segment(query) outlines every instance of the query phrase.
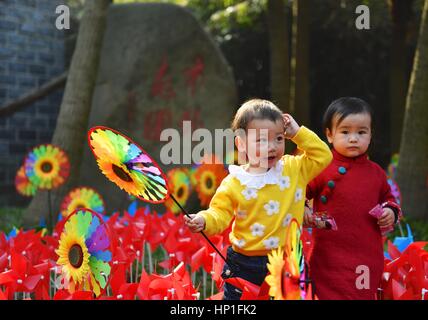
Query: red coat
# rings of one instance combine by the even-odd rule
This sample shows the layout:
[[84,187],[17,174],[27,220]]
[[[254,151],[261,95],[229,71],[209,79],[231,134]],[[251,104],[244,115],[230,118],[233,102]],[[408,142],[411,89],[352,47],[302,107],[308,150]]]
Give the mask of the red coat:
[[[380,282],[384,264],[382,240],[381,232],[376,219],[367,213],[374,207],[386,201],[394,201],[386,176],[381,167],[368,159],[366,154],[355,158],[347,158],[333,150],[333,161],[323,172],[308,185],[307,192],[308,199],[314,199],[314,211],[325,211],[335,219],[338,230],[313,229],[314,247],[309,263],[311,275],[314,281],[316,293],[320,299],[353,299],[374,299]],[[370,278],[369,289],[361,288],[362,270],[369,271]]]

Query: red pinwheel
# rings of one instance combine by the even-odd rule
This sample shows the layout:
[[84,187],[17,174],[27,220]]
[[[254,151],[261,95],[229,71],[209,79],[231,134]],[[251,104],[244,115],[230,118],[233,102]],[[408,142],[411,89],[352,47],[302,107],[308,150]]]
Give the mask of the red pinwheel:
[[428,252],[423,249],[427,246],[428,242],[415,242],[411,244],[400,254],[398,250],[391,244],[388,250],[390,255],[393,260],[386,264],[381,284],[382,294],[381,299],[406,300],[423,299],[428,300],[427,292],[428,282],[426,275],[428,271]]
[[138,283],[126,283],[126,274],[125,270],[126,270],[124,265],[119,265],[115,270],[115,272],[112,277],[110,283],[112,291],[112,297],[102,297],[101,300],[133,300],[135,299],[138,286]]
[[0,300],[8,300],[9,295],[8,293],[8,289],[7,289],[3,292],[0,288]]
[[40,280],[42,275],[36,273],[38,271],[31,267],[27,258],[12,249],[10,254],[11,258],[11,269],[0,274],[0,285],[5,285],[9,290],[9,295],[10,299],[15,292],[32,292]]
[[137,292],[138,298],[145,300],[194,300],[198,295],[191,283],[189,274],[186,272],[184,263],[180,263],[170,274],[164,276],[156,275],[157,274],[148,275],[144,271],[141,277]]
[[40,280],[34,289],[35,297],[36,300],[49,300],[50,298],[49,292],[50,286],[50,272],[51,268],[55,265],[51,262],[45,262],[37,265],[34,265],[35,272],[40,275]]
[[227,279],[224,281],[234,286],[240,289],[242,292],[241,300],[269,300],[270,297],[268,293],[268,289],[266,290],[264,286],[260,286],[253,284],[253,283],[239,277],[235,277]]
[[93,296],[91,292],[87,291],[76,291],[72,293],[71,294],[68,290],[62,289],[58,290],[54,296],[53,300],[93,300]]

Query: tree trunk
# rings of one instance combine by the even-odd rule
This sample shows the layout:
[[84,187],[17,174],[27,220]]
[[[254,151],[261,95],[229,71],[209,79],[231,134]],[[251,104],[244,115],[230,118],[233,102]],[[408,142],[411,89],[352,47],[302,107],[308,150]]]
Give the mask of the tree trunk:
[[413,18],[412,8],[413,0],[389,0],[389,5],[393,23],[393,31],[391,49],[390,82],[390,115],[391,151],[394,153],[399,151],[407,92],[410,75],[410,70],[408,62],[409,53],[411,49],[408,42],[411,24]]
[[406,104],[405,116],[401,140],[400,155],[397,176],[397,181],[401,189],[402,195],[404,214],[416,218],[421,218],[428,219],[428,76],[427,72],[428,68],[428,0],[425,0],[418,41]]
[[283,0],[268,0],[267,5],[267,14],[269,33],[270,56],[271,98],[273,101],[281,110],[289,112],[290,110],[289,102],[290,86],[289,44],[289,29],[286,9]]
[[[64,185],[51,192],[54,221],[59,212],[60,204],[64,196],[71,188],[77,184],[83,150],[86,146],[86,140],[87,128],[98,67],[100,53],[105,27],[106,15],[110,0],[92,0],[85,2],[83,16],[80,24],[76,46],[72,59],[67,81],[53,138],[52,143],[62,148],[68,155],[71,166],[70,176]],[[40,191],[35,196],[26,210],[24,217],[24,224],[31,226],[37,225],[41,217],[47,217],[49,212],[48,191]]]
[[310,16],[310,11],[311,5],[310,0],[295,0],[293,4],[292,41],[291,69],[290,102],[290,109],[299,124],[310,126],[310,91],[309,68],[309,47],[310,43],[309,38]]

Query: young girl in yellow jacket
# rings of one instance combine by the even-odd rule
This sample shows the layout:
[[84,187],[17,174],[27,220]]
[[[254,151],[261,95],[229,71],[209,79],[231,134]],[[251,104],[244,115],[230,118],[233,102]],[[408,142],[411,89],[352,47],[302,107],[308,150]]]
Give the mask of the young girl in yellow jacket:
[[[245,103],[238,109],[231,126],[236,134],[235,143],[239,152],[246,155],[246,165],[229,165],[229,174],[222,182],[211,201],[208,209],[184,218],[192,233],[203,231],[209,236],[220,233],[233,223],[229,237],[232,245],[228,250],[223,275],[239,277],[258,285],[262,284],[267,274],[267,255],[271,250],[284,246],[289,223],[294,217],[301,226],[303,218],[306,185],[324,169],[331,161],[332,155],[328,146],[313,132],[303,126],[299,126],[289,114],[284,114],[270,101],[254,99]],[[224,300],[238,300],[243,292],[226,282],[224,289]],[[291,139],[303,153],[297,156],[285,155],[285,139]]]

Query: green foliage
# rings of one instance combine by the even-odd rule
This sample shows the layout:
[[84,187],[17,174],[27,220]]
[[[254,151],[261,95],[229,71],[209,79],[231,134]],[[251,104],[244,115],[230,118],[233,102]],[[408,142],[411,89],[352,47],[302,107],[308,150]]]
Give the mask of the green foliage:
[[135,3],[148,3],[153,2],[174,4],[184,6],[192,12],[198,19],[217,39],[221,41],[225,39],[228,40],[232,37],[235,29],[245,27],[253,27],[260,15],[266,7],[266,0],[219,0],[215,1],[209,0],[160,0],[156,1],[150,0],[114,0],[114,4]]
[[406,218],[405,221],[406,222],[410,225],[414,238],[415,241],[428,241],[428,222],[426,221],[408,218]]
[[[394,231],[388,234],[388,239],[392,241],[395,237],[408,236],[406,224],[409,224],[411,230],[415,241],[428,241],[428,222],[421,220],[413,219],[409,217],[404,217],[401,223],[401,229],[397,226],[395,227]],[[403,230],[403,236],[400,231]]]
[[24,211],[24,208],[5,207],[4,208],[0,208],[0,231],[2,231],[6,233],[8,233],[15,227],[19,229],[22,223],[22,219]]

